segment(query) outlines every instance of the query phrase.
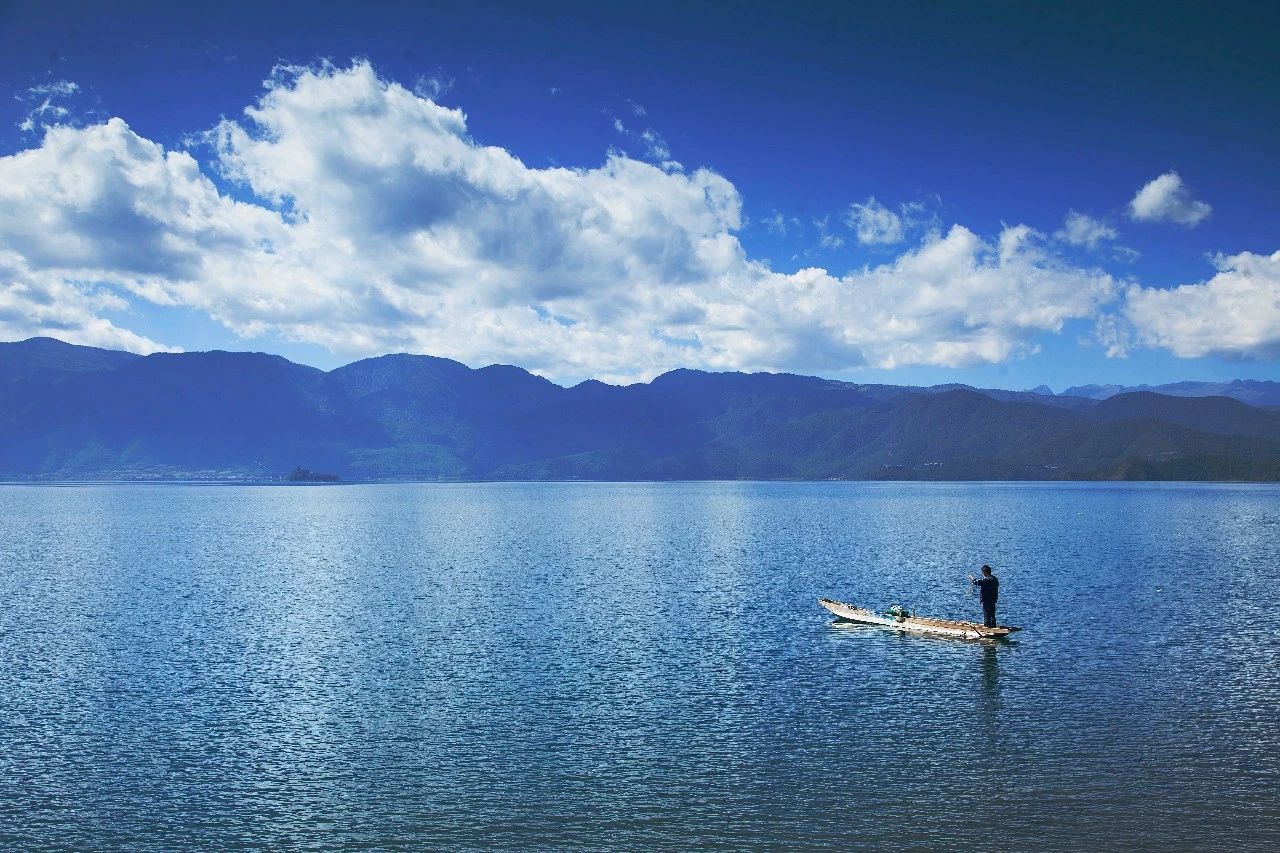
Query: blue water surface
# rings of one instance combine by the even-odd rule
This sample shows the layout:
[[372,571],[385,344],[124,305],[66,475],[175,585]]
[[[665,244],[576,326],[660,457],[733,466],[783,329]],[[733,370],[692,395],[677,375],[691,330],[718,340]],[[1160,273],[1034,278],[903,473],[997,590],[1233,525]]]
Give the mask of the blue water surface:
[[[978,850],[1280,849],[1280,487],[1236,485],[731,483],[652,484],[551,483],[267,487],[170,485],[0,486],[0,847],[7,849],[442,849],[744,850],[820,848]],[[979,617],[965,576],[986,561],[1002,580],[1000,621],[1026,627],[1008,644],[919,637],[834,622],[815,602],[824,595],[879,608],[898,602],[934,616]]]

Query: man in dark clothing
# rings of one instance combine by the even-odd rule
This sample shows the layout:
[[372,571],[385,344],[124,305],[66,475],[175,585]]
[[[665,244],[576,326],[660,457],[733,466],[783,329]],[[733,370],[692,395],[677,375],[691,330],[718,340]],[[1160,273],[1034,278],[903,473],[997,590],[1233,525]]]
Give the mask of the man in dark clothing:
[[982,565],[981,570],[981,577],[969,576],[972,584],[979,588],[981,602],[984,614],[984,627],[997,627],[996,616],[996,609],[999,587],[999,581],[992,573],[990,565]]

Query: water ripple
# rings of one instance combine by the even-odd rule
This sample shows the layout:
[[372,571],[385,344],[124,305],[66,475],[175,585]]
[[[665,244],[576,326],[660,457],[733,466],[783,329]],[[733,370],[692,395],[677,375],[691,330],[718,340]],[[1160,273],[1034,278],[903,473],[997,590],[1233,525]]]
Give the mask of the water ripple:
[[[0,487],[0,569],[7,601],[0,613],[0,848],[25,850],[330,849],[1008,849],[1015,850],[1280,848],[1280,618],[1271,602],[1280,580],[1280,488],[1252,486],[728,484],[517,484],[303,488],[144,486]],[[833,623],[814,601],[825,594],[880,606],[898,602],[938,615],[977,615],[963,577],[984,561],[1002,576],[1002,617],[1028,627],[1013,643],[961,642]]]

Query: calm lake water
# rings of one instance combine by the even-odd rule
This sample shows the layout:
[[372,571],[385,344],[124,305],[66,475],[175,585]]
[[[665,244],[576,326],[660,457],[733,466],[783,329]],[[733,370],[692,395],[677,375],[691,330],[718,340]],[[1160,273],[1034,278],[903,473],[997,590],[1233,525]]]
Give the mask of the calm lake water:
[[[1279,849],[1280,813],[1280,487],[1238,485],[713,483],[707,484],[474,484],[319,487],[0,486],[0,847],[7,849],[818,849],[1114,850],[1127,849]],[[1027,628],[1008,644],[925,638],[834,623],[815,601],[825,595],[880,608],[898,602],[935,615],[981,616],[964,577],[987,561],[1002,580],[1001,621]]]

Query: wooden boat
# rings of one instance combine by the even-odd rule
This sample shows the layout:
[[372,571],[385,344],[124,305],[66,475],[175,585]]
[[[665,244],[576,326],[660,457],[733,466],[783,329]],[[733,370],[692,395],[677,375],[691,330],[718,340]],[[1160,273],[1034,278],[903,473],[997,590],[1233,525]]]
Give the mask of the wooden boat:
[[911,615],[900,608],[891,608],[890,612],[883,614],[830,599],[821,598],[819,604],[842,620],[866,624],[880,625],[904,632],[949,636],[967,639],[1002,638],[1021,628],[1014,626],[986,627],[979,623],[957,620],[938,619]]

